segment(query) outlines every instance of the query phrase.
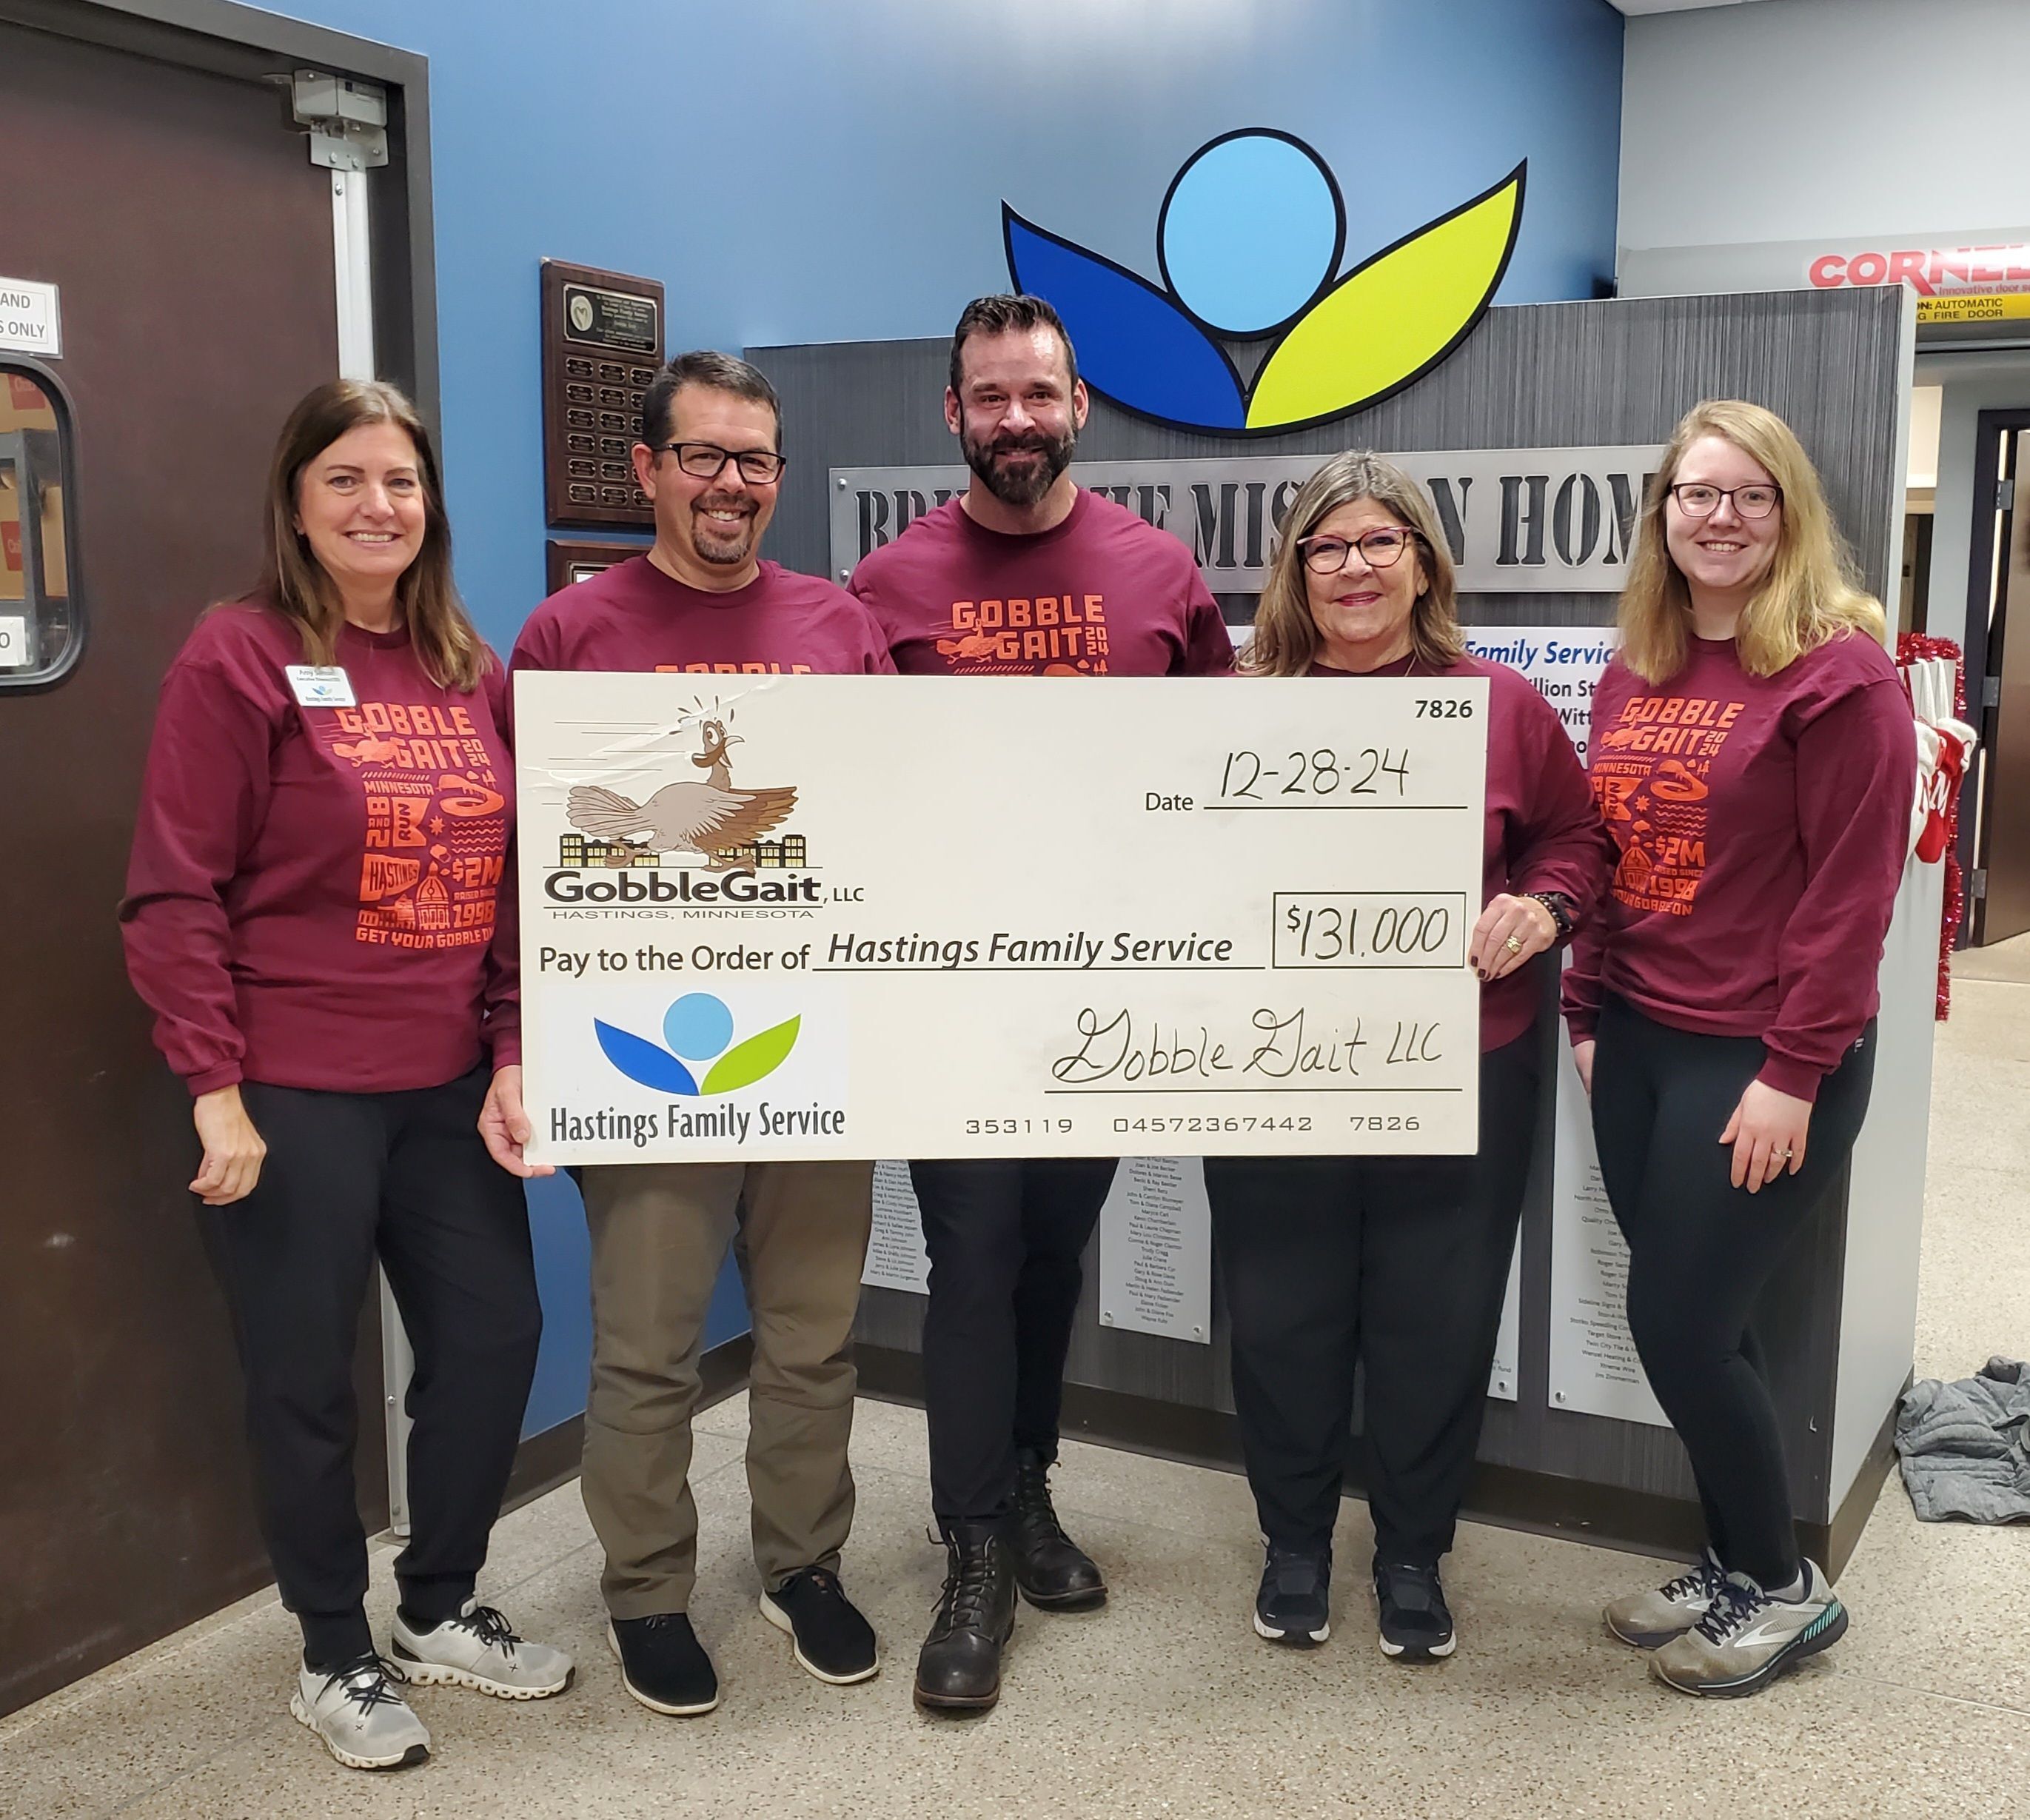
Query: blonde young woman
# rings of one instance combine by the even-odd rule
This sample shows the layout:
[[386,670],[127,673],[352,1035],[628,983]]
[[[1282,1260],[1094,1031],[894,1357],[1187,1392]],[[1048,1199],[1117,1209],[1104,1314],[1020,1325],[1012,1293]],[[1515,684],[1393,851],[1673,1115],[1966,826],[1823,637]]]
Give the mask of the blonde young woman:
[[[164,680],[121,915],[131,981],[155,1014],[156,1044],[189,1088],[203,1162],[191,1185],[233,1320],[243,1368],[260,1519],[282,1596],[304,1636],[291,1710],[348,1767],[383,1770],[422,1761],[430,1740],[398,1684],[447,1682],[518,1701],[560,1692],[572,1672],[563,1651],[524,1641],[474,1593],[516,1447],[541,1324],[522,1187],[489,1157],[475,1124],[493,1067],[519,1060],[519,1019],[489,952],[513,810],[503,668],[467,620],[453,585],[448,530],[430,438],[411,404],[390,386],[336,380],[305,396],[282,429],[268,488],[266,573],[254,594],[202,618]],[[353,1487],[355,1342],[376,1258],[385,1267],[416,1354],[407,1401],[412,1539],[393,1565],[399,1593],[389,1663],[377,1654],[363,1606],[368,1561]]]
[[1536,1123],[1543,984],[1539,961],[1591,912],[1605,885],[1611,854],[1575,751],[1554,711],[1519,672],[1467,655],[1456,619],[1452,562],[1432,507],[1415,482],[1380,457],[1356,452],[1328,460],[1292,502],[1241,668],[1244,674],[1333,679],[1345,685],[1385,676],[1481,676],[1489,682],[1483,910],[1471,933],[1468,957],[1482,979],[1480,1144],[1474,1157],[1208,1158],[1206,1168],[1218,1263],[1232,1323],[1232,1381],[1246,1465],[1267,1548],[1254,1626],[1269,1641],[1307,1647],[1328,1637],[1332,1540],[1348,1452],[1355,1365],[1366,1365],[1365,1472],[1376,1542],[1373,1572],[1382,1651],[1407,1663],[1449,1656],[1456,1643],[1439,1574],[1474,1459]]
[[1820,1568],[1798,1554],[1782,1441],[1749,1316],[1760,1290],[1847,1159],[1870,1095],[1878,968],[1904,857],[1916,768],[1913,716],[1882,639],[1883,614],[1851,577],[1816,473],[1789,427],[1753,404],[1708,401],[1678,425],[1645,507],[1620,611],[1623,645],[1595,695],[1590,756],[1593,787],[1620,857],[1598,935],[1582,942],[1566,979],[1565,1004],[1611,1203],[1630,1252],[1627,1317],[1651,1384],[1687,1448],[1706,1519],[1708,1547],[1693,1572],[1607,1608],[1609,1629],[1651,1656],[1656,1677],[1691,1694],[1749,1694],[1843,1634],[1848,1617]]

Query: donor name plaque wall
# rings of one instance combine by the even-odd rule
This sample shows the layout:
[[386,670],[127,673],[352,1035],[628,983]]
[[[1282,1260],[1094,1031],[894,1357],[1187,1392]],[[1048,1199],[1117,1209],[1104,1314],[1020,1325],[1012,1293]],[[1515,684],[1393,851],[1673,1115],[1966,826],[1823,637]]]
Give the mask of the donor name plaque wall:
[[516,679],[525,1070],[536,1160],[559,1163],[828,1157],[1470,1152],[1477,1140],[1478,985],[1465,955],[1479,903],[1486,691],[1482,679],[1376,680],[1350,723],[1340,692],[1307,681],[523,674]]
[[547,259],[541,267],[541,294],[545,519],[552,525],[653,528],[653,514],[634,473],[630,452],[638,432],[643,397],[664,355],[664,291],[660,281]]
[[[1616,592],[1623,584],[1632,528],[1664,445],[1384,452],[1429,489],[1445,531],[1462,592]],[[1314,454],[1076,463],[1071,471],[1080,486],[1106,495],[1187,544],[1215,593],[1259,591],[1274,553],[1278,528],[1298,491],[1325,458]],[[963,466],[942,465],[831,469],[829,546],[833,571],[842,579],[868,552],[898,537],[913,519],[964,490],[969,477]]]

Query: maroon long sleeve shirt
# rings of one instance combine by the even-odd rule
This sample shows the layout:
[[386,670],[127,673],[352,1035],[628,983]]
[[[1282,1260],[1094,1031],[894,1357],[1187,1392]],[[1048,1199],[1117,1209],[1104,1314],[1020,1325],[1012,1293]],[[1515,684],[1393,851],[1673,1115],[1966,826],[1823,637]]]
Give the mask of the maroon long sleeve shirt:
[[[1581,926],[1593,917],[1606,887],[1614,853],[1593,802],[1586,774],[1555,710],[1521,673],[1505,665],[1468,654],[1439,675],[1489,679],[1489,718],[1484,821],[1482,906],[1502,893],[1556,892],[1569,899]],[[1481,1047],[1484,1053],[1503,1046],[1526,1033],[1536,1018],[1544,991],[1538,957],[1482,988]],[[1407,658],[1363,674],[1399,676],[1410,674],[1414,660]],[[1311,676],[1348,678],[1354,674],[1314,664]]]
[[853,572],[850,588],[881,623],[898,669],[906,674],[1088,676],[1222,675],[1232,668],[1232,645],[1219,609],[1187,546],[1105,496],[1080,489],[1068,516],[1049,530],[1030,534],[1001,534],[975,523],[957,497],[915,519],[897,539],[868,553]]
[[1615,658],[1595,692],[1589,754],[1593,788],[1619,854],[1606,911],[1595,933],[1577,943],[1563,990],[1572,1040],[1591,1038],[1603,994],[1613,993],[1645,1017],[1685,1031],[1760,1038],[1767,1055],[1758,1078],[1780,1091],[1809,1101],[1878,1009],[1878,968],[1907,849],[1916,763],[1913,713],[1893,663],[1879,643],[1856,632],[1829,640],[1771,677],[1750,676],[1739,664],[1734,641],[1695,640],[1685,669],[1663,685],[1648,685]]
[[303,664],[298,635],[277,614],[255,602],[216,609],[199,623],[165,679],[146,772],[121,921],[130,979],[154,1013],[156,1044],[195,1095],[247,1078],[288,1087],[362,1092],[441,1085],[472,1068],[488,1043],[512,1051],[519,1008],[500,996],[489,953],[512,814],[512,771],[502,735],[506,674],[491,653],[482,684],[469,694],[439,686],[422,669],[404,630],[375,635],[346,625],[336,651],[351,705],[304,705],[289,672]]

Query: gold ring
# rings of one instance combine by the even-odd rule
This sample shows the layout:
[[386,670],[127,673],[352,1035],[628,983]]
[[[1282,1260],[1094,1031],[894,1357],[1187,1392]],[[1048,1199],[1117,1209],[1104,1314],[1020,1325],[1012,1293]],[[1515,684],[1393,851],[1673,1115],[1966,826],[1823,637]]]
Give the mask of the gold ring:
[[1522,951],[1523,944],[1520,939],[1515,936],[1512,935],[1506,940],[1505,947],[1511,954],[1520,954]]

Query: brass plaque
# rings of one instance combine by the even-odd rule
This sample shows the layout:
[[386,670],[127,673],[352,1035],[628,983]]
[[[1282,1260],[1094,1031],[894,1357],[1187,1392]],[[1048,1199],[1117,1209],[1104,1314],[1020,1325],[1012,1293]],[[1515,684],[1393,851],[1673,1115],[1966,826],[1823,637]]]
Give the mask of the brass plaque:
[[541,270],[545,500],[547,522],[553,525],[652,528],[652,510],[635,481],[630,452],[638,435],[643,396],[664,359],[664,289],[656,281],[545,259]]

